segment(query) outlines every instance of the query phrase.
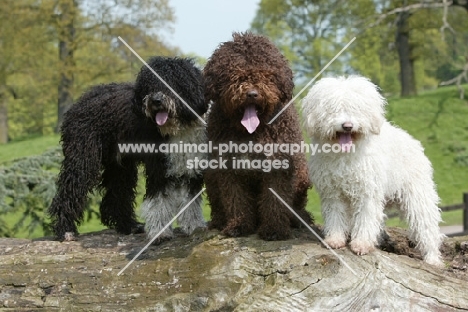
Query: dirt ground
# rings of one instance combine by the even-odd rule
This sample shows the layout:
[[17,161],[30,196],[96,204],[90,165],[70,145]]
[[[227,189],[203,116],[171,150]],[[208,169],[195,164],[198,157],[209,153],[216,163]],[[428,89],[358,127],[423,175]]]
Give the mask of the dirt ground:
[[[443,259],[446,264],[446,270],[447,274],[468,281],[468,236],[460,236],[456,237],[447,237],[444,242],[441,248]],[[381,243],[380,249],[393,253],[401,255],[406,255],[413,258],[422,259],[421,254],[415,248],[415,244],[408,239],[408,233],[406,230],[398,228],[387,228],[386,231],[388,236],[384,238]]]

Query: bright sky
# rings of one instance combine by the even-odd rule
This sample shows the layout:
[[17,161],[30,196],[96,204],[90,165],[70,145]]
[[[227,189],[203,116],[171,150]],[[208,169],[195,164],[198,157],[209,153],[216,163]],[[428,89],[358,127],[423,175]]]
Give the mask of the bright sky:
[[187,0],[170,0],[170,5],[174,8],[176,17],[175,29],[173,33],[166,36],[167,41],[172,45],[177,46],[185,53],[194,53],[203,57],[208,58],[220,43],[232,39],[231,35],[233,31],[246,31],[249,27],[255,15],[259,0],[203,0],[199,1]]

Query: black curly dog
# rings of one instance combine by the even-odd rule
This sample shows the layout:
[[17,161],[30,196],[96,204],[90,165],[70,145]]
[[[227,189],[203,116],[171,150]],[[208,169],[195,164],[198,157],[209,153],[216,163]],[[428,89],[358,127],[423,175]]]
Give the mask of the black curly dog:
[[[97,187],[104,192],[100,208],[102,223],[120,233],[127,234],[141,229],[135,215],[134,208],[139,163],[145,165],[146,193],[142,208],[142,216],[146,223],[145,228],[149,237],[156,235],[173,217],[184,206],[201,190],[203,181],[201,172],[195,169],[187,169],[186,160],[196,155],[188,153],[135,153],[119,150],[119,143],[152,143],[157,149],[163,143],[179,142],[202,143],[206,137],[204,123],[199,119],[207,110],[207,105],[204,101],[202,75],[190,59],[154,57],[147,63],[192,109],[196,115],[145,66],[140,70],[135,83],[115,83],[93,86],[66,112],[61,130],[61,140],[64,157],[57,184],[57,192],[49,209],[55,235],[60,240],[73,240],[77,233],[77,227],[82,221],[88,193]],[[197,227],[204,227],[205,223],[201,211],[201,199],[197,198],[177,220],[182,230],[189,234]],[[168,228],[157,241],[173,237],[172,229]]]

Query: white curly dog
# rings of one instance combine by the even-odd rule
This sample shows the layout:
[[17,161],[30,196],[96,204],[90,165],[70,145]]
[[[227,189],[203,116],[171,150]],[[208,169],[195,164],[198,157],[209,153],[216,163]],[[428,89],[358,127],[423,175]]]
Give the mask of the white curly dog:
[[422,145],[405,131],[390,124],[384,117],[386,101],[380,94],[378,87],[362,76],[349,76],[351,77],[327,78],[322,79],[313,86],[302,102],[303,117],[306,130],[313,142],[318,144],[318,150],[310,159],[310,177],[321,198],[325,240],[332,248],[343,248],[349,237],[351,250],[360,256],[372,251],[377,243],[385,217],[384,210],[386,206],[395,205],[402,211],[409,225],[410,237],[417,245],[427,263],[438,266],[442,266],[439,247],[444,237],[440,232],[438,224],[441,220],[438,204],[439,200],[432,177],[433,172],[431,163],[424,154]]

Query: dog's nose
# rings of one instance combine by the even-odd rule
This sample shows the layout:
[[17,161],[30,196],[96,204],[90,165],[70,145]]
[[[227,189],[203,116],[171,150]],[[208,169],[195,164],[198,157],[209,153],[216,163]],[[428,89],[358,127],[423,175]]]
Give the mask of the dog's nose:
[[247,96],[250,98],[255,98],[259,95],[258,94],[257,90],[250,90],[247,92]]
[[161,103],[163,101],[164,97],[164,95],[160,92],[157,93],[152,96],[153,101],[156,103]]
[[349,122],[345,122],[347,123],[343,123],[342,126],[343,130],[347,132],[351,131],[353,128],[353,124]]

